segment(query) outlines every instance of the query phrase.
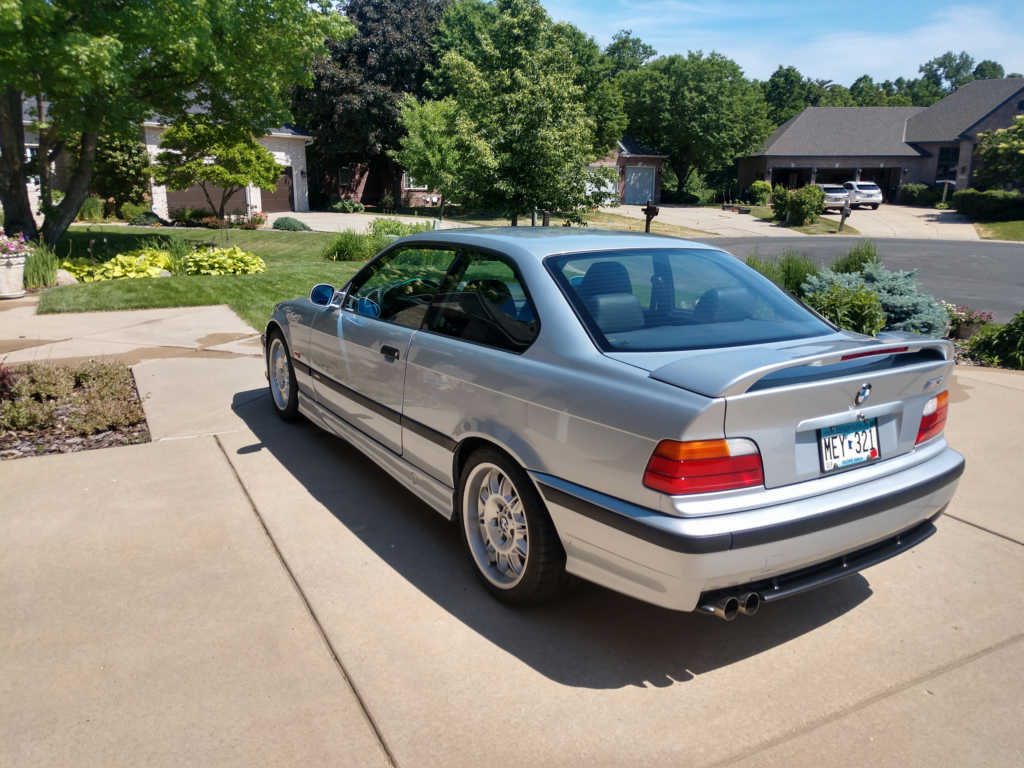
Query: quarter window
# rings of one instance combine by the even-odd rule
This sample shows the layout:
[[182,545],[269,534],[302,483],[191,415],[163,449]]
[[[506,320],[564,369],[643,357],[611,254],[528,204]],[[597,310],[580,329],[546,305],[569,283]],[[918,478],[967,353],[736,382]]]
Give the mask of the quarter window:
[[466,254],[458,267],[454,270],[437,296],[426,321],[426,327],[433,332],[468,341],[514,352],[526,351],[539,332],[539,321],[534,307],[517,272],[508,262],[486,254]]
[[407,247],[395,250],[372,263],[354,281],[346,296],[345,309],[361,315],[387,321],[410,328],[419,328],[433,297],[455,259],[456,251],[447,249]]

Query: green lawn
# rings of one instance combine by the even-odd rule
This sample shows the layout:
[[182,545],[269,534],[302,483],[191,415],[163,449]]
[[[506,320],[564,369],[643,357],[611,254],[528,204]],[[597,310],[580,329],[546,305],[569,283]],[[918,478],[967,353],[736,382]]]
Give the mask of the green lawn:
[[133,249],[154,238],[172,237],[221,246],[237,245],[263,258],[268,271],[257,275],[187,276],[163,278],[114,280],[49,289],[42,294],[38,311],[42,313],[111,310],[227,304],[255,329],[262,329],[276,303],[284,299],[307,294],[312,285],[318,282],[344,283],[360,265],[355,263],[329,262],[320,258],[321,249],[338,235],[331,233],[280,232],[269,230],[165,230],[142,227],[102,226],[72,227],[56,249],[59,255],[87,256],[91,247],[94,257],[109,258],[117,253]]
[[[839,221],[829,218],[819,217],[817,221],[813,224],[789,228],[807,235],[817,235],[838,233]],[[761,219],[773,219],[772,208],[765,206],[753,206],[751,210],[751,214]],[[841,235],[861,235],[858,230],[847,223],[844,227]]]
[[1018,220],[1016,221],[990,222],[976,222],[975,227],[978,231],[979,235],[984,239],[994,239],[1003,240],[1024,241],[1024,220]]

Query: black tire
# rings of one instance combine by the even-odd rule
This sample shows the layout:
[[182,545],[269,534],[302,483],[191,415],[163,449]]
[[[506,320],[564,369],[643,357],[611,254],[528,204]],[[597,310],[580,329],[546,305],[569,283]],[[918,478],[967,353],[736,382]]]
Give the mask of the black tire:
[[[509,604],[528,605],[538,604],[557,596],[570,581],[565,571],[565,553],[552,521],[536,488],[523,470],[505,454],[495,449],[483,448],[472,453],[460,474],[456,507],[457,521],[466,550],[478,576],[486,588],[498,599]],[[477,504],[478,495],[467,505],[466,498],[471,482],[477,487],[490,472],[490,467],[496,467],[510,480],[521,503],[525,524],[528,547],[525,564],[517,581],[501,585],[495,582],[495,577],[500,577],[500,561],[486,571],[477,558],[481,553],[481,544],[485,547],[483,525],[476,519],[470,520],[469,515],[479,511]]]
[[873,210],[877,210],[879,207],[879,205],[877,204],[873,204],[869,207]]
[[[268,336],[266,356],[268,379],[268,392],[276,413],[285,421],[290,422],[297,420],[299,416],[298,405],[298,390],[290,351],[283,335],[279,330],[275,330]],[[284,353],[284,370],[275,371],[272,360],[278,344]],[[282,388],[275,389],[275,375],[286,374],[287,382],[287,397]]]

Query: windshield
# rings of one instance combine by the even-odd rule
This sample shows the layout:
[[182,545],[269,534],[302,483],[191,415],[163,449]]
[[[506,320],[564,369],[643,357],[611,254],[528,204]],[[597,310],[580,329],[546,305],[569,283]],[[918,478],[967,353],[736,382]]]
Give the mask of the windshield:
[[631,249],[549,257],[545,263],[600,347],[606,351],[658,351],[714,348],[794,339],[830,334],[833,328],[785,294],[770,281],[724,252],[707,249]]
[[825,185],[822,188],[824,192],[829,193],[844,193],[846,192],[845,188],[838,186]]
[[860,184],[858,189],[865,191],[879,191],[879,187],[875,184]]

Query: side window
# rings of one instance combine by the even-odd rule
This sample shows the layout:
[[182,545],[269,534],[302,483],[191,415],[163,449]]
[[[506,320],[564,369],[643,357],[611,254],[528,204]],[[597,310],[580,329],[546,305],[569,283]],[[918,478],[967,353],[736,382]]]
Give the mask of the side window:
[[346,297],[344,308],[361,315],[391,322],[410,328],[419,328],[435,293],[455,259],[456,251],[447,249],[407,247],[395,250],[373,263],[351,286]]
[[526,292],[518,274],[509,263],[486,254],[467,254],[461,268],[456,270],[435,300],[427,320],[427,327],[433,332],[518,353],[526,350],[537,336],[539,323],[535,309]]

